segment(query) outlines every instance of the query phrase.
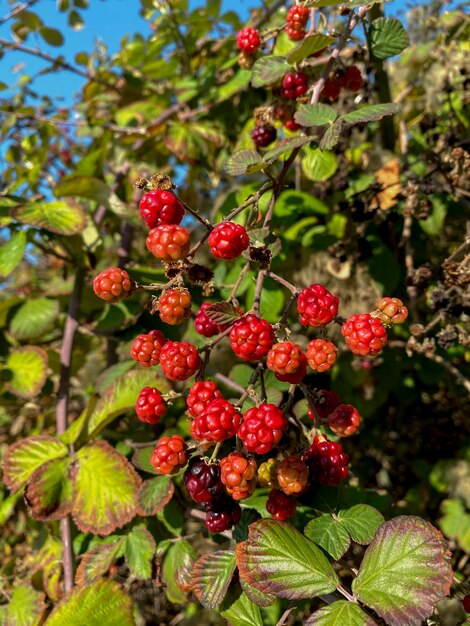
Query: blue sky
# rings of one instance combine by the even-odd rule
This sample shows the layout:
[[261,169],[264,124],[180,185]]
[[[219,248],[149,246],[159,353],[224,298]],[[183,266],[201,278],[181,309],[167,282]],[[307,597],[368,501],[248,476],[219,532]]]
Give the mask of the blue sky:
[[[138,11],[140,2],[127,0],[90,0],[90,8],[82,12],[85,22],[83,30],[73,31],[67,27],[65,14],[57,12],[55,0],[41,0],[32,8],[39,13],[46,25],[60,29],[65,34],[65,45],[61,47],[52,47],[47,45],[40,39],[36,40],[30,39],[26,44],[32,47],[39,45],[41,49],[55,56],[61,54],[72,60],[76,53],[82,51],[91,51],[96,40],[100,39],[105,42],[111,53],[116,51],[123,36],[139,32],[146,33],[150,27],[140,16]],[[10,84],[16,81],[21,73],[34,74],[44,67],[44,62],[22,53],[7,53],[0,61],[0,80]],[[73,100],[72,96],[80,87],[83,79],[66,72],[62,72],[59,79],[57,74],[41,77],[35,84],[38,90],[63,99],[63,104],[70,104]],[[260,5],[260,0],[222,0],[223,10],[236,10],[244,20],[248,15],[249,7]],[[386,11],[390,14],[401,14],[408,3],[406,0],[395,0],[386,4]],[[10,23],[8,22],[0,26],[0,37],[11,40]],[[0,17],[8,12],[10,3],[5,0],[0,0]],[[190,6],[194,8],[205,4],[204,0],[190,0]],[[16,74],[13,81],[12,70]],[[0,92],[0,97],[6,93]]]

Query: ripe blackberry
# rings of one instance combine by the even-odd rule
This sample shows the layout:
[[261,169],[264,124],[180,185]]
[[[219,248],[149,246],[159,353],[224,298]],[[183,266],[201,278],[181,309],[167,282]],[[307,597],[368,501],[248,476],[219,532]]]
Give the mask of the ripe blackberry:
[[194,375],[201,367],[202,361],[196,347],[185,341],[181,342],[175,341],[167,341],[163,347],[160,354],[160,363],[165,376],[171,380],[176,381],[182,381],[187,379]]
[[303,459],[306,464],[310,468],[312,476],[321,484],[331,486],[336,486],[347,477],[349,457],[343,450],[342,445],[336,442],[329,441],[325,436],[320,437],[315,437],[312,444],[305,453]]
[[152,190],[143,196],[139,204],[140,213],[147,226],[151,229],[164,224],[179,224],[183,218],[184,214],[184,207],[172,191],[160,190]]
[[314,284],[302,290],[297,301],[297,308],[300,315],[300,320],[302,324],[315,327],[324,326],[330,323],[338,315],[339,298],[333,296],[322,284]]
[[145,387],[140,392],[135,407],[136,413],[139,419],[143,422],[151,424],[157,424],[161,418],[167,413],[167,405],[160,392],[157,388]]
[[169,475],[178,473],[182,468],[186,466],[188,459],[187,447],[183,439],[180,435],[174,435],[170,437],[163,437],[158,440],[155,448],[150,458],[150,462],[156,472],[163,474]]
[[308,363],[312,370],[321,373],[329,370],[332,368],[336,361],[338,349],[332,342],[321,339],[316,339],[309,342],[306,355]]
[[249,237],[245,228],[241,225],[229,221],[225,221],[216,225],[211,232],[208,238],[208,244],[213,255],[218,258],[227,259],[234,259],[241,255],[242,252],[248,248],[249,242]]
[[111,304],[116,303],[130,296],[132,292],[136,287],[136,283],[132,280],[127,271],[116,267],[112,267],[103,271],[94,278],[93,283],[93,289],[95,294],[100,298]]
[[266,147],[275,141],[277,135],[277,131],[272,125],[268,124],[262,125],[256,125],[253,129],[250,134],[255,146],[260,147]]
[[197,439],[214,442],[221,442],[234,436],[237,432],[241,418],[240,414],[232,404],[223,398],[217,398],[206,405],[199,415],[194,418],[194,431],[200,435]]
[[279,408],[272,404],[267,403],[263,403],[256,407],[250,409],[243,414],[242,421],[237,433],[237,437],[242,441],[244,446],[248,452],[254,452],[258,454],[264,454],[272,450],[279,442],[288,425],[287,421]]
[[261,43],[260,36],[257,30],[249,27],[246,27],[238,32],[236,36],[237,46],[245,55],[252,55],[259,48]]
[[252,495],[256,486],[256,476],[257,464],[253,457],[247,457],[238,452],[233,452],[220,461],[221,473],[221,480],[224,485],[227,492],[234,500],[246,499]]
[[214,400],[223,397],[215,382],[211,381],[201,381],[195,383],[190,389],[186,401],[188,412],[192,417],[196,417],[201,414],[208,404]]
[[341,437],[346,437],[354,434],[359,427],[361,422],[360,414],[354,406],[349,404],[339,404],[328,417],[328,424],[330,429],[337,435]]
[[294,116],[283,122],[283,126],[287,129],[293,132],[298,130],[303,127],[302,126],[296,122]]
[[341,328],[341,332],[349,349],[355,354],[361,356],[374,356],[378,354],[387,343],[387,336],[386,331],[381,321],[377,318],[372,317],[368,312],[364,314],[354,314],[348,318]]
[[346,69],[342,79],[342,86],[343,86],[350,91],[357,93],[361,88],[363,84],[363,80],[361,72],[357,66],[350,66]]
[[157,365],[160,361],[160,355],[163,346],[167,341],[161,332],[157,330],[153,330],[149,332],[150,333],[138,335],[131,346],[131,357],[144,367],[149,367]]
[[201,504],[208,505],[217,500],[222,498],[225,494],[225,490],[220,478],[220,466],[215,463],[206,463],[202,457],[198,456],[191,459],[183,477],[183,482],[192,500]]
[[278,521],[283,521],[294,516],[296,511],[297,504],[295,500],[279,490],[275,489],[270,491],[266,505],[266,509],[272,516],[272,517]]
[[230,333],[230,340],[231,346],[234,352],[239,358],[249,361],[256,361],[267,354],[272,347],[275,337],[271,324],[253,314],[248,314],[233,323]]
[[163,293],[158,300],[158,308],[160,319],[164,322],[170,325],[176,325],[181,323],[191,315],[191,295],[187,289],[174,288]]
[[208,507],[209,509],[206,515],[206,526],[210,533],[221,533],[239,523],[242,511],[240,505],[232,499],[229,498],[215,502]]
[[289,73],[284,76],[281,83],[281,92],[284,97],[288,99],[296,99],[304,95],[308,88],[308,76],[302,72],[298,71],[294,73]]

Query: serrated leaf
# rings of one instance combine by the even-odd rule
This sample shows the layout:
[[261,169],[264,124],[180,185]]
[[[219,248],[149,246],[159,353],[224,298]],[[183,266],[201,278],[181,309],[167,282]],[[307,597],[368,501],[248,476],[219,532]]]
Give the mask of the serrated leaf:
[[85,215],[81,207],[61,201],[55,201],[51,202],[37,202],[23,205],[12,209],[12,216],[18,221],[24,224],[41,228],[57,234],[68,236],[80,233],[84,229],[86,222]]
[[54,194],[57,198],[68,197],[76,197],[85,198],[106,206],[112,212],[121,217],[129,217],[132,212],[119,198],[114,192],[111,187],[101,180],[96,178],[85,176],[73,176],[65,179],[55,186],[54,190]]
[[64,597],[54,609],[46,622],[46,626],[81,626],[85,625],[90,626],[135,626],[133,615],[131,598],[115,581],[101,580],[89,586],[76,588]]
[[323,34],[317,33],[304,38],[301,44],[297,47],[288,55],[287,59],[289,63],[294,64],[298,63],[313,54],[319,52],[327,47],[335,41],[334,38]]
[[376,622],[361,609],[358,604],[344,600],[339,600],[318,610],[307,619],[303,626],[332,626],[336,624],[343,624],[349,626],[377,626]]
[[383,104],[377,104],[365,106],[344,115],[340,117],[338,121],[350,124],[357,124],[380,120],[384,117],[398,113],[401,111],[401,104],[385,103]]
[[337,159],[334,153],[326,151],[323,151],[319,148],[308,148],[304,157],[302,160],[302,169],[306,177],[310,180],[317,182],[325,181],[331,177],[337,171]]
[[279,158],[279,156],[311,142],[313,138],[307,137],[297,136],[284,140],[275,147],[271,149],[266,152],[263,159],[263,163],[267,165],[271,164]]
[[72,515],[77,526],[82,532],[91,532],[102,535],[107,535],[131,521],[137,512],[137,492],[141,484],[141,480],[127,459],[120,454],[109,444],[105,441],[101,440],[80,449],[77,453],[72,472],[72,477],[74,484]]
[[225,166],[225,170],[229,175],[236,176],[246,174],[248,167],[258,165],[263,162],[261,157],[257,152],[249,150],[239,150],[229,157]]
[[338,578],[324,554],[317,547],[294,528],[288,524],[269,519],[263,519],[252,524],[249,528],[248,540],[237,545],[237,564],[241,577],[263,592],[272,593],[277,596],[289,599],[298,599],[309,598],[334,591],[338,583]]
[[110,543],[103,543],[91,549],[83,555],[78,566],[75,578],[75,583],[80,586],[89,585],[106,574],[116,559],[119,551],[125,541],[125,537],[120,537]]
[[126,373],[107,389],[97,404],[95,409],[92,414],[88,423],[87,428],[89,438],[93,438],[97,436],[101,430],[111,423],[117,416],[129,410],[134,408],[136,402],[139,394],[143,387],[147,386],[158,387],[163,394],[170,388],[167,379],[163,377],[161,373],[153,370],[141,368]]
[[162,570],[162,580],[165,585],[165,594],[169,601],[173,603],[180,604],[185,603],[187,599],[187,594],[181,590],[176,581],[176,568],[177,564],[174,556],[177,551],[177,546],[173,542],[170,546],[164,558]]
[[338,142],[341,134],[342,128],[342,124],[341,120],[338,120],[328,128],[327,128],[320,141],[320,146],[319,146],[321,150],[331,150]]
[[327,124],[331,124],[337,119],[337,113],[335,109],[327,105],[320,103],[315,104],[300,104],[295,114],[295,121],[305,127],[318,126],[322,126]]
[[248,537],[248,531],[249,525],[255,521],[259,520],[261,516],[255,509],[249,508],[243,508],[241,518],[238,524],[234,527],[232,535],[234,539],[237,543],[241,541],[245,541]]
[[68,453],[67,447],[58,439],[44,435],[34,435],[18,441],[7,448],[3,458],[3,481],[11,491],[16,491],[22,487],[39,467],[48,461],[53,459],[64,458]]
[[0,276],[5,277],[9,276],[17,266],[23,258],[26,247],[26,233],[23,231],[19,231],[11,234],[9,240],[2,243],[0,247]]
[[369,41],[370,47],[374,56],[379,59],[386,59],[402,52],[410,43],[408,34],[399,20],[395,18],[390,18],[380,17],[372,21],[369,33]]
[[9,604],[7,604],[3,626],[38,626],[42,622],[42,618],[46,609],[45,598],[45,594],[35,590],[32,586],[20,585],[14,588]]
[[60,307],[58,301],[45,298],[28,299],[15,313],[10,323],[10,332],[14,337],[20,341],[35,339],[48,333],[54,328],[54,324],[60,312]]
[[211,304],[205,308],[204,312],[215,324],[222,325],[228,325],[240,318],[240,314],[236,310],[232,304],[228,302],[217,302]]
[[48,461],[35,470],[29,479],[25,491],[25,499],[31,509],[31,514],[33,518],[39,521],[49,521],[61,519],[71,512],[72,502],[72,485],[69,478],[69,458],[63,459],[56,459]]
[[192,589],[199,602],[207,609],[213,609],[218,607],[222,602],[232,579],[235,568],[235,552],[226,550],[222,550],[203,555],[198,560],[194,566],[192,578]]
[[240,585],[243,591],[252,602],[258,606],[263,607],[269,606],[275,602],[277,598],[272,594],[263,593],[243,579],[240,579]]
[[26,346],[11,350],[6,362],[6,367],[12,373],[12,377],[5,386],[13,394],[23,398],[34,398],[41,390],[47,378],[47,373],[48,357],[46,351],[36,346]]
[[259,606],[252,602],[245,593],[242,592],[241,588],[238,586],[230,589],[220,609],[220,615],[226,619],[229,626],[263,626],[264,622],[262,616]]
[[158,476],[143,482],[137,495],[137,506],[139,515],[149,516],[154,515],[166,505],[172,499],[174,492],[174,485],[170,477],[166,476]]
[[324,549],[336,560],[340,558],[348,549],[350,545],[350,540],[347,530],[341,526],[341,524],[329,514],[323,514],[309,522],[304,530],[304,534],[312,541]]
[[126,538],[124,554],[126,562],[132,575],[138,579],[144,580],[152,578],[152,563],[156,548],[156,544],[152,535],[144,525],[138,525],[133,528]]
[[187,593],[192,590],[192,574],[194,566],[198,556],[196,551],[192,545],[185,540],[181,539],[175,543],[175,547],[172,555],[174,563],[174,576],[177,587],[182,591]]
[[359,601],[372,608],[391,626],[418,626],[421,622],[432,614],[435,604],[449,594],[453,576],[447,544],[439,531],[423,519],[413,516],[400,516],[383,524],[366,550],[357,578],[353,581],[352,588]]
[[351,537],[355,542],[366,546],[373,538],[378,529],[385,521],[383,515],[376,509],[370,505],[362,504],[358,504],[348,509],[339,511],[337,516],[340,523],[348,532]]
[[291,65],[287,62],[285,58],[281,56],[267,55],[257,60],[252,69],[252,78],[251,83],[254,88],[262,87],[267,85],[271,85],[279,80],[287,73],[293,69]]
[[132,457],[132,462],[135,467],[140,470],[152,474],[157,475],[157,473],[153,467],[150,462],[150,458],[155,448],[154,446],[148,446],[140,448],[135,449],[134,453]]

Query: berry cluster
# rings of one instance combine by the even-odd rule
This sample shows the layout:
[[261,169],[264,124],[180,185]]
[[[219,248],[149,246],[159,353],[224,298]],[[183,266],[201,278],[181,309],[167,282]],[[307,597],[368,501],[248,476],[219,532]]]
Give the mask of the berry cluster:
[[286,19],[286,32],[289,38],[294,41],[300,41],[306,36],[306,25],[308,21],[309,13],[309,9],[302,5],[293,5],[288,11]]
[[326,100],[334,101],[338,99],[342,88],[355,93],[359,92],[363,84],[363,80],[361,72],[358,67],[353,65],[348,67],[344,70],[334,72],[325,82],[321,95]]

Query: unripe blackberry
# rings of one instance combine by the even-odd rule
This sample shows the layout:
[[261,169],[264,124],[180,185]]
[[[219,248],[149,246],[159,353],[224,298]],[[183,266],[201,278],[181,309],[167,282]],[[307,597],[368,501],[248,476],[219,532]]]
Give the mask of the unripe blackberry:
[[294,372],[289,374],[285,374],[275,373],[275,377],[279,380],[291,384],[299,384],[302,380],[307,374],[307,360],[306,355],[302,353],[300,360],[300,364],[298,369]]
[[341,332],[345,340],[347,345],[353,354],[360,356],[374,356],[378,354],[387,343],[387,336],[386,331],[381,321],[377,318],[372,317],[368,312],[364,314],[354,314],[348,318],[341,328]]
[[161,225],[149,231],[146,242],[147,249],[157,258],[167,263],[178,261],[186,256],[189,251],[190,245],[189,230],[179,225]]
[[359,427],[361,422],[361,418],[359,413],[353,405],[345,404],[339,404],[328,417],[328,424],[330,429],[337,435],[341,437],[346,437],[354,434]]
[[299,457],[294,455],[287,457],[279,463],[276,470],[277,480],[281,490],[288,495],[299,494],[306,488],[309,476],[309,469],[302,459]]
[[240,50],[246,55],[252,55],[260,46],[261,41],[259,34],[257,30],[249,27],[246,27],[238,32],[236,36],[237,45]]
[[378,313],[377,316],[383,323],[388,325],[403,324],[407,318],[408,314],[408,311],[401,300],[397,298],[384,297],[377,302],[377,309]]
[[280,462],[277,459],[271,458],[265,462],[261,464],[258,468],[258,479],[260,486],[274,488],[278,489],[279,487],[277,476],[277,468]]
[[266,505],[266,509],[272,516],[272,517],[278,521],[284,521],[294,516],[296,511],[297,504],[295,500],[279,490],[274,489],[270,491]]
[[253,314],[248,314],[233,323],[230,333],[230,343],[234,352],[239,358],[249,361],[256,361],[268,353],[273,344],[275,337],[271,324]]
[[[320,390],[318,393],[318,400],[313,403],[315,410],[318,415],[319,419],[327,419],[329,416],[340,403],[340,397],[336,392],[327,390]],[[308,417],[313,420],[315,420],[315,416],[313,412],[309,406],[308,411]]]
[[150,462],[156,472],[160,474],[170,475],[178,473],[182,468],[186,466],[188,459],[187,447],[184,441],[180,435],[174,435],[170,437],[163,437],[158,440],[155,448],[150,458]]
[[221,473],[221,480],[224,485],[227,492],[234,500],[246,499],[252,495],[256,486],[256,474],[257,464],[253,457],[247,457],[238,452],[233,452],[220,461]]
[[160,363],[165,376],[171,380],[176,381],[182,381],[191,377],[199,370],[202,365],[202,361],[196,347],[187,342],[167,341],[163,347],[160,354]]
[[206,526],[210,533],[221,533],[235,525],[238,524],[241,518],[241,508],[239,504],[232,499],[228,498],[212,503],[214,504],[209,505],[209,509],[206,515]]
[[100,298],[111,304],[116,303],[130,296],[136,285],[129,275],[127,271],[116,267],[112,267],[103,271],[94,278],[93,283],[93,289],[95,294]]
[[363,84],[363,80],[361,72],[357,66],[351,66],[346,68],[345,72],[342,78],[342,86],[351,91],[355,93],[359,91]]
[[195,317],[194,323],[196,331],[201,335],[207,337],[211,337],[222,332],[229,327],[225,325],[216,324],[213,320],[209,318],[205,311],[213,303],[207,302],[202,304],[200,308]]
[[160,392],[157,388],[145,387],[140,392],[135,406],[136,414],[141,421],[151,424],[157,424],[161,417],[165,415],[167,411],[167,405]]
[[249,246],[249,237],[245,228],[241,225],[229,221],[225,221],[216,225],[211,232],[208,238],[208,244],[213,255],[218,258],[227,259],[233,259],[238,257]]
[[211,381],[198,381],[190,389],[186,401],[188,412],[192,417],[196,417],[201,414],[208,404],[214,400],[223,397],[215,382]]
[[288,425],[287,421],[279,408],[272,404],[267,403],[263,403],[256,407],[250,409],[243,414],[242,421],[237,433],[238,438],[242,441],[244,446],[248,452],[254,452],[258,454],[264,454],[272,450],[279,442]]
[[172,191],[158,190],[152,190],[143,196],[139,204],[140,213],[147,226],[151,229],[164,224],[179,224],[183,218],[184,214],[184,207]]
[[339,298],[333,296],[322,284],[314,284],[302,290],[298,297],[297,306],[301,323],[315,327],[324,326],[330,323],[338,315]]
[[315,437],[312,444],[304,455],[303,460],[310,468],[313,477],[321,484],[332,486],[336,486],[348,476],[348,469],[347,467],[349,460],[348,454],[344,453],[341,444],[333,442],[322,436],[323,437]]
[[332,368],[336,361],[338,349],[332,342],[321,339],[316,339],[309,342],[306,354],[309,366],[315,371],[321,373],[327,371]]
[[284,76],[281,83],[281,92],[284,97],[288,99],[296,99],[304,95],[308,88],[308,76],[299,71],[294,73],[289,73]]
[[214,442],[221,442],[234,436],[237,432],[241,418],[240,414],[232,404],[223,398],[217,398],[206,405],[199,415],[194,418],[194,431],[200,435],[197,439]]
[[144,367],[151,367],[159,364],[160,360],[160,356],[162,348],[167,341],[162,333],[156,329],[149,332],[150,333],[138,335],[131,346],[131,357]]
[[321,96],[326,99],[332,101],[337,100],[340,94],[341,90],[341,84],[338,80],[332,79],[327,79],[321,92]]
[[187,289],[174,288],[164,292],[160,297],[158,301],[158,309],[161,320],[166,323],[172,325],[176,325],[181,323],[191,315],[191,295]]
[[274,344],[267,354],[267,368],[274,372],[282,375],[295,373],[301,367],[302,361],[302,348],[293,342],[289,341],[285,341]]

